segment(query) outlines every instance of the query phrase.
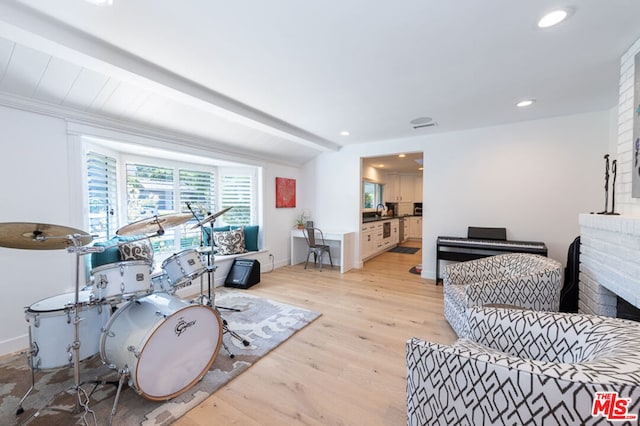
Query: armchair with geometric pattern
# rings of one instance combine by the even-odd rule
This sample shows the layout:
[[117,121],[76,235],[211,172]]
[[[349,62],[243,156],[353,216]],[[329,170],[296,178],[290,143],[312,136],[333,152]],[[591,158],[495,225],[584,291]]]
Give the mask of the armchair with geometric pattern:
[[558,311],[563,279],[563,269],[560,263],[550,258],[534,254],[510,253],[447,265],[443,273],[444,301],[444,313],[447,320],[459,337],[465,337],[468,330],[467,310],[473,306],[482,306],[487,304],[516,306],[521,308],[539,311]]
[[469,337],[460,339],[452,345],[441,345],[414,338],[407,342],[407,415],[409,425],[525,425],[599,425],[604,424],[637,425],[640,417],[640,322],[588,315],[477,307],[469,308]]

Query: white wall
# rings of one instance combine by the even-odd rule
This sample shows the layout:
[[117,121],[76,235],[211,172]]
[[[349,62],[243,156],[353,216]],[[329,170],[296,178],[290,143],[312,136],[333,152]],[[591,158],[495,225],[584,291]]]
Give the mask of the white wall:
[[539,241],[547,243],[550,256],[564,263],[568,246],[579,233],[577,217],[579,213],[602,210],[604,206],[603,171],[603,156],[609,149],[610,111],[605,111],[515,124],[392,141],[348,146],[336,153],[323,154],[315,160],[317,220],[319,226],[329,229],[348,229],[358,232],[360,227],[359,202],[360,157],[399,153],[424,151],[423,193],[423,277],[435,277],[435,242],[438,235],[465,236],[468,226],[506,226],[509,239]]
[[[2,156],[0,160],[0,182],[1,187],[0,222],[35,222],[66,226],[82,230],[82,215],[77,206],[78,193],[82,187],[77,168],[76,149],[71,148],[73,137],[67,134],[68,130],[66,120],[0,106],[0,127],[2,131]],[[0,300],[0,355],[28,347],[28,330],[24,315],[24,309],[39,300],[72,291],[75,286],[75,255],[62,250],[20,250],[0,247],[0,269],[3,279],[3,296]],[[276,267],[290,263],[290,232],[293,228],[296,216],[303,207],[310,207],[313,182],[306,181],[311,176],[300,168],[265,163],[256,165],[263,166],[262,184],[264,189],[262,203],[264,221],[262,229],[263,247],[273,254]],[[275,177],[289,177],[297,180],[298,207],[294,209],[275,209]],[[272,266],[262,263],[262,271],[269,271]],[[176,151],[185,151],[184,147],[175,146]],[[160,147],[166,149],[167,145],[163,143]],[[218,157],[213,150],[211,156]]]

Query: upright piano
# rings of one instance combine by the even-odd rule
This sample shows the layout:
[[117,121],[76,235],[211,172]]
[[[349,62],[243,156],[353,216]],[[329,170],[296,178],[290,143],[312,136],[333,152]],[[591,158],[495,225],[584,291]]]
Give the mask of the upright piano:
[[441,281],[440,274],[440,260],[461,261],[465,261],[472,260],[504,253],[532,253],[547,256],[547,247],[543,242],[521,241],[512,241],[506,239],[506,228],[468,227],[468,234],[466,238],[460,237],[451,237],[441,236],[437,238],[436,277],[436,284]]

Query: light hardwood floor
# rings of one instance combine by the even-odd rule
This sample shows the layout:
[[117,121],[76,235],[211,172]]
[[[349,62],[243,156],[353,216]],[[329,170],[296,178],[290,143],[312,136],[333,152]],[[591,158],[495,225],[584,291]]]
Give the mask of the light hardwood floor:
[[[455,342],[456,336],[443,316],[442,287],[408,272],[411,267],[421,263],[421,251],[414,255],[387,252],[365,263],[365,268],[342,274],[336,269],[303,269],[303,265],[281,268],[261,276],[261,283],[248,290],[253,294],[321,312],[322,316],[273,351],[176,422],[177,426],[214,425],[402,425],[406,423],[405,341],[414,336],[445,344]],[[420,247],[417,243],[404,244]]]

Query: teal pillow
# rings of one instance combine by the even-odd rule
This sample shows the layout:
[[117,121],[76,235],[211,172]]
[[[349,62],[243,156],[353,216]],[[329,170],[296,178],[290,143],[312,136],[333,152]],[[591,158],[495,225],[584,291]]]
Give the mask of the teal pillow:
[[[203,226],[202,228],[204,240],[204,245],[207,246],[211,246],[211,228],[206,226]],[[216,227],[213,228],[214,232],[225,232],[230,230],[230,225],[226,225],[228,226]]]
[[100,241],[93,244],[93,246],[101,247],[105,247],[104,252],[94,253],[91,254],[91,267],[92,269],[103,265],[120,262],[121,260],[119,245],[120,242],[128,242],[146,237],[142,235],[137,236],[116,236],[106,241]]
[[258,242],[259,226],[255,226],[244,226],[245,242],[245,247],[247,251],[259,251]]

